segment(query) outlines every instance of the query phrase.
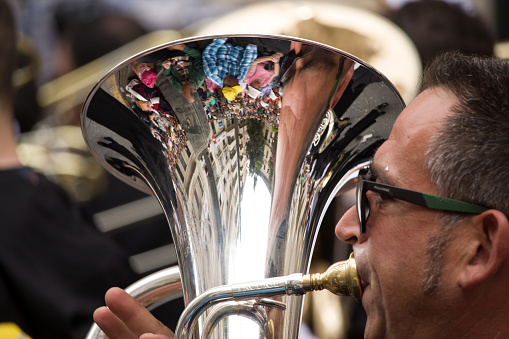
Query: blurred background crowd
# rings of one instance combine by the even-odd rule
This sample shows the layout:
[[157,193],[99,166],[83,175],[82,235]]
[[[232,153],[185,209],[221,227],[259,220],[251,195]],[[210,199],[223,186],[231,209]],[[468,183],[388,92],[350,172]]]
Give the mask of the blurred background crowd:
[[[34,338],[83,338],[92,321],[92,310],[102,304],[102,296],[110,283],[123,287],[152,272],[176,264],[170,232],[160,208],[154,199],[120,182],[104,171],[88,152],[79,128],[81,106],[92,87],[112,67],[136,53],[154,46],[189,36],[222,33],[250,33],[281,34],[306,38],[330,45],[357,56],[378,68],[394,83],[406,101],[411,100],[416,91],[419,71],[439,52],[455,49],[474,54],[509,56],[509,2],[504,0],[339,0],[304,2],[297,1],[213,0],[5,0],[11,5],[16,25],[18,55],[13,77],[14,95],[13,107],[18,153],[22,164],[42,174],[64,189],[99,237],[110,244],[119,261],[125,265],[117,280],[113,277],[92,291],[87,288],[71,258],[86,257],[98,244],[91,244],[90,250],[60,253],[62,261],[54,266],[65,276],[62,281],[70,286],[67,293],[86,294],[90,302],[76,317],[51,318],[59,313],[40,304],[36,312],[26,311],[36,303],[44,303],[43,299],[30,302],[21,296],[24,292],[10,276],[14,271],[1,256],[13,256],[0,250],[0,308],[0,324],[14,324]],[[304,338],[362,338],[363,312],[358,306],[329,295],[306,298]],[[332,261],[343,260],[349,250],[332,237],[335,224],[349,202],[337,202],[325,218],[315,251],[315,265],[318,271]],[[183,306],[180,299],[155,311],[172,326]],[[9,234],[4,240],[28,247],[22,235]],[[53,250],[42,245],[31,249],[35,265],[40,252]],[[207,104],[210,121],[225,118]],[[11,186],[0,187],[1,194],[8,203]],[[10,222],[3,212],[0,216],[1,229]],[[0,326],[0,337],[9,331],[13,328]],[[56,289],[55,299],[67,297]],[[52,274],[51,261],[43,274]],[[34,290],[41,289],[34,274]],[[328,308],[331,312],[313,312],[318,308]],[[0,212],[10,208],[7,203],[0,207]],[[32,279],[30,270],[22,279]],[[25,268],[20,260],[18,270]],[[47,330],[53,326],[61,329]],[[14,245],[11,254],[17,251]]]

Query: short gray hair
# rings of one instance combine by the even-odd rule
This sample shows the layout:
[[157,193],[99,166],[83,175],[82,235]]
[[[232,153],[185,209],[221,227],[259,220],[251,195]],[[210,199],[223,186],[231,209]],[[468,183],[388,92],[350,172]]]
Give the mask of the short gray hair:
[[[426,155],[424,167],[432,182],[436,185],[439,195],[469,202],[497,209],[509,216],[509,61],[488,57],[467,57],[457,52],[444,54],[436,59],[424,71],[421,90],[436,88],[444,89],[451,92],[457,99],[457,104],[452,107],[452,114],[445,121],[442,127],[432,136]],[[441,285],[440,278],[444,262],[444,252],[451,239],[451,230],[470,215],[444,212],[438,221],[443,225],[441,231],[427,240],[429,244],[426,268],[421,289],[425,295],[435,295]]]
[[425,168],[432,181],[436,186],[440,195],[497,209],[509,216],[509,61],[490,57],[467,57],[456,52],[443,55],[435,60],[423,73],[422,89],[441,88],[451,92],[457,99],[458,103],[452,107],[453,114],[448,117],[442,127],[432,138],[426,155]]

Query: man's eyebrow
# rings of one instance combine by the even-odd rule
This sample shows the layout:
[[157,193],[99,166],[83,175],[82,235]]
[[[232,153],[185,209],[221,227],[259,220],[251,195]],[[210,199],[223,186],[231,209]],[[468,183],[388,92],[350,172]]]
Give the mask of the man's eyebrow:
[[393,180],[390,179],[387,175],[386,171],[382,170],[378,164],[378,163],[374,161],[374,156],[371,160],[371,162],[370,169],[373,175],[377,180],[379,182],[391,185],[394,185]]

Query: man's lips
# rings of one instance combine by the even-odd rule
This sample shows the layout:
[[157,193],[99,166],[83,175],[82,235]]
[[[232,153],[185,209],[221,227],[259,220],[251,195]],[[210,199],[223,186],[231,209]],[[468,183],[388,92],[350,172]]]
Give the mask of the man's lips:
[[362,290],[364,290],[368,285],[369,287],[369,281],[368,283],[367,276],[368,276],[364,270],[363,269],[363,264],[360,262],[363,260],[359,260],[357,257],[356,259],[357,273],[359,280],[360,285]]
[[364,296],[366,292],[367,287],[370,285],[366,280],[362,279],[362,278],[359,272],[358,273],[359,277],[359,281],[361,292],[361,298],[360,302],[364,301]]
[[367,286],[369,286],[369,283],[361,278],[360,277],[360,282],[362,290],[364,291]]

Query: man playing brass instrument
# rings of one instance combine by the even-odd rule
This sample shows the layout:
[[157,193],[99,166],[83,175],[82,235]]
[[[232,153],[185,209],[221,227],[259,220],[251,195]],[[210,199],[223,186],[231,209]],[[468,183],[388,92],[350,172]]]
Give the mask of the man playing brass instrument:
[[[509,291],[509,201],[507,189],[502,183],[507,176],[504,158],[508,156],[509,90],[509,64],[507,60],[471,58],[455,53],[439,57],[425,70],[422,82],[422,92],[398,117],[389,139],[376,151],[371,168],[371,182],[358,180],[357,214],[353,207],[343,217],[336,227],[336,234],[340,239],[353,245],[356,261],[364,292],[362,302],[368,316],[365,332],[367,338],[389,337],[408,338],[503,338],[509,336],[507,317],[508,304],[504,297]],[[423,199],[427,207],[416,205]],[[423,193],[410,193],[406,189]]]
[[[358,179],[357,204],[345,214],[336,227],[336,235],[345,242],[352,244],[364,292],[362,302],[368,316],[365,331],[365,338],[433,338],[509,338],[508,304],[504,296],[509,293],[509,193],[503,182],[508,176],[504,158],[509,156],[509,61],[490,58],[465,57],[457,53],[450,53],[437,58],[424,72],[421,94],[399,115],[388,140],[375,152],[369,176],[363,174]],[[106,293],[106,306],[95,311],[95,321],[110,338],[163,338],[173,333],[122,290],[115,288]]]

